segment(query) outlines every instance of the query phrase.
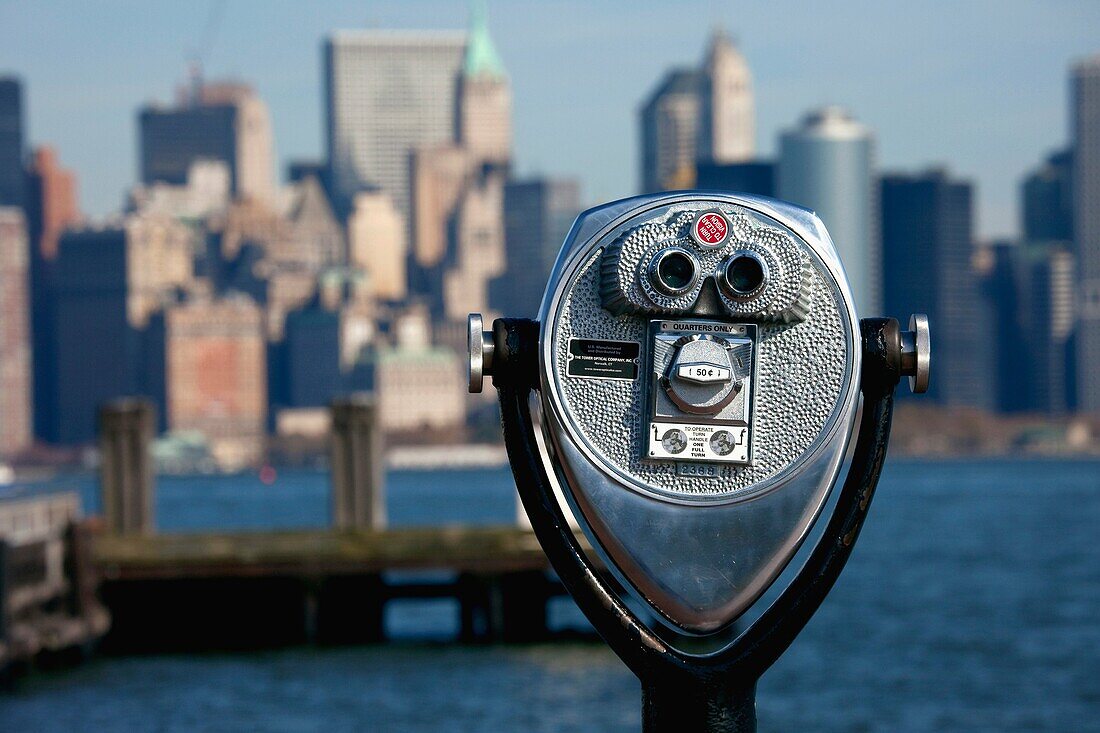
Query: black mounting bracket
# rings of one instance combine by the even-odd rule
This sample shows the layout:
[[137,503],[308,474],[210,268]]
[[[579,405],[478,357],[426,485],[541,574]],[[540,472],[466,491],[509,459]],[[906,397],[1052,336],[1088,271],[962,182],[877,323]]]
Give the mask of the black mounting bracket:
[[890,430],[895,388],[904,372],[902,334],[897,319],[873,318],[860,321],[863,350],[861,384],[863,399],[859,428],[850,469],[821,538],[794,579],[765,612],[726,648],[708,656],[685,655],[650,630],[602,579],[581,548],[555,496],[553,484],[543,468],[528,402],[531,391],[539,389],[538,364],[539,323],[523,319],[497,319],[493,325],[494,356],[491,375],[499,393],[505,442],[521,500],[540,544],[565,587],[600,635],[641,681],[643,730],[652,733],[671,731],[748,732],[756,730],[755,688],[759,677],[782,655],[822,603],[849,558],[868,511],[883,466]]

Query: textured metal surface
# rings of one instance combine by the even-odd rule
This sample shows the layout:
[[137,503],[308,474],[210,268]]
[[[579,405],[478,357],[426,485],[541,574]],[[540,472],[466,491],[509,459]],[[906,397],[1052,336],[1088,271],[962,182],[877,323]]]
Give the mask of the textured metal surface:
[[646,626],[609,587],[584,554],[555,495],[549,455],[540,441],[541,432],[533,421],[531,390],[536,384],[528,372],[530,344],[524,345],[523,333],[531,334],[533,323],[517,320],[497,327],[498,343],[514,348],[522,356],[493,380],[500,392],[505,439],[520,496],[539,541],[566,588],[606,642],[643,683],[643,724],[646,731],[712,730],[755,731],[755,683],[794,640],[830,591],[852,552],[871,504],[886,454],[893,403],[893,391],[900,375],[890,367],[897,342],[886,331],[898,332],[896,321],[876,319],[863,322],[863,405],[859,436],[852,458],[852,466],[819,542],[793,581],[761,616],[730,645],[702,656],[684,651]]
[[[827,233],[811,212],[777,201],[730,195],[679,193],[634,198],[586,212],[578,219],[555,266],[543,305],[539,363],[544,435],[567,498],[585,533],[620,581],[674,629],[702,636],[723,628],[750,606],[783,570],[809,531],[838,475],[854,420],[861,355],[855,331],[856,317],[842,268]],[[691,221],[693,210],[719,207],[734,221],[753,221],[738,228],[797,245],[802,263],[797,286],[807,300],[807,321],[791,324],[730,314],[718,301],[713,277],[708,275],[692,308],[663,318],[686,326],[697,319],[754,326],[759,338],[752,391],[753,411],[749,465],[725,463],[716,471],[681,471],[688,463],[649,457],[644,423],[650,380],[571,379],[564,370],[571,338],[632,341],[642,349],[639,363],[648,365],[652,341],[646,327],[653,315],[638,313],[613,314],[603,307],[608,242],[623,242],[652,223]],[[727,245],[742,250],[753,245],[731,237]]]
[[[567,379],[564,372],[569,337],[638,341],[648,349],[645,319],[614,316],[604,308],[601,293],[601,258],[606,268],[603,246],[597,246],[567,289],[568,294],[554,319],[555,368],[565,404],[587,442],[610,464],[655,491],[683,494],[727,494],[766,480],[793,466],[835,418],[846,385],[851,325],[843,321],[841,292],[822,264],[803,249],[795,248],[792,235],[754,212],[726,204],[733,224],[729,249],[753,249],[754,241],[781,242],[799,254],[769,267],[789,271],[795,261],[805,278],[773,278],[767,287],[778,289],[769,302],[787,302],[802,298],[808,303],[808,319],[796,324],[762,323],[753,453],[755,463],[723,478],[677,476],[675,464],[644,461],[636,447],[644,443],[644,380],[613,382]],[[631,229],[628,236],[618,239],[623,275],[645,265],[647,252],[665,242],[670,231],[687,233],[697,206],[673,208],[658,222]],[[728,255],[724,247],[702,256],[704,273],[712,270]],[[639,285],[631,297],[641,297]],[[773,246],[767,252],[782,250]]]
[[[727,205],[719,208],[726,213],[730,224],[729,236],[720,247],[699,246],[691,236],[692,223],[699,212],[698,205],[672,205],[671,207],[624,231],[607,244],[601,265],[600,289],[602,304],[614,314],[633,313],[669,314],[686,312],[698,298],[707,276],[714,276],[729,257],[736,252],[748,252],[759,258],[769,276],[763,287],[749,297],[734,298],[722,290],[721,301],[728,314],[754,320],[792,322],[804,319],[810,306],[805,269],[808,265],[807,255],[789,232],[744,209]],[[650,264],[660,251],[673,247],[693,253],[700,265],[701,275],[683,294],[670,295],[655,287],[649,276]]]

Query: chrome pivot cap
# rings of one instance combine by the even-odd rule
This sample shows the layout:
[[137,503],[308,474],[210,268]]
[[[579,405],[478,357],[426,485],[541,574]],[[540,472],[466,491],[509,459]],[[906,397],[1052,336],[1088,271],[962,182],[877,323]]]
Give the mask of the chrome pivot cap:
[[928,317],[924,314],[913,314],[910,318],[908,331],[903,331],[901,335],[901,366],[902,374],[908,376],[910,388],[913,393],[919,394],[926,393],[929,387],[930,371],[930,338]]
[[483,331],[484,323],[482,315],[477,313],[473,313],[468,316],[468,330],[467,334],[468,352],[468,392],[473,393],[479,393],[483,391],[484,378],[486,374],[491,375],[492,365],[495,348],[492,333]]

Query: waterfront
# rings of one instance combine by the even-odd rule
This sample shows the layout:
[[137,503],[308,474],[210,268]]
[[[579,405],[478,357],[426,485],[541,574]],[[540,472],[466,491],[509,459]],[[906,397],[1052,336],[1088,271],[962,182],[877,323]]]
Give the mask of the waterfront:
[[[762,679],[759,697],[762,730],[881,731],[1100,731],[1100,550],[1094,538],[1100,522],[1100,461],[985,461],[889,462],[865,534],[838,586],[788,654]],[[100,658],[76,669],[33,675],[0,697],[0,727],[4,730],[330,730],[469,731],[479,730],[632,731],[638,727],[637,684],[621,664],[598,643],[508,647],[461,647],[443,644],[456,631],[454,608],[446,602],[401,602],[388,609],[387,622],[396,645],[329,649],[299,648],[259,653]],[[283,473],[271,487],[250,476],[160,479],[157,522],[164,531],[325,525],[327,518],[327,479],[322,473]],[[447,522],[507,523],[516,511],[506,470],[391,472],[388,485],[391,522],[398,526]],[[560,601],[551,612],[561,624],[577,623],[575,610]]]

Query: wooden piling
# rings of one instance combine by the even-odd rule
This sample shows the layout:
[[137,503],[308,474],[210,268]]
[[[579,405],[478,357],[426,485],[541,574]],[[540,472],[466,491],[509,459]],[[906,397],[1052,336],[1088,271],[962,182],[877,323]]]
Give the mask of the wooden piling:
[[151,446],[155,431],[155,407],[147,400],[136,398],[123,398],[103,405],[99,412],[99,434],[101,454],[100,480],[102,504],[107,531],[116,534],[152,534],[154,530],[154,471],[151,452]]
[[342,529],[383,529],[386,525],[386,510],[384,485],[383,440],[377,404],[371,395],[357,394],[332,402],[332,448],[331,452],[332,508],[333,526]]

